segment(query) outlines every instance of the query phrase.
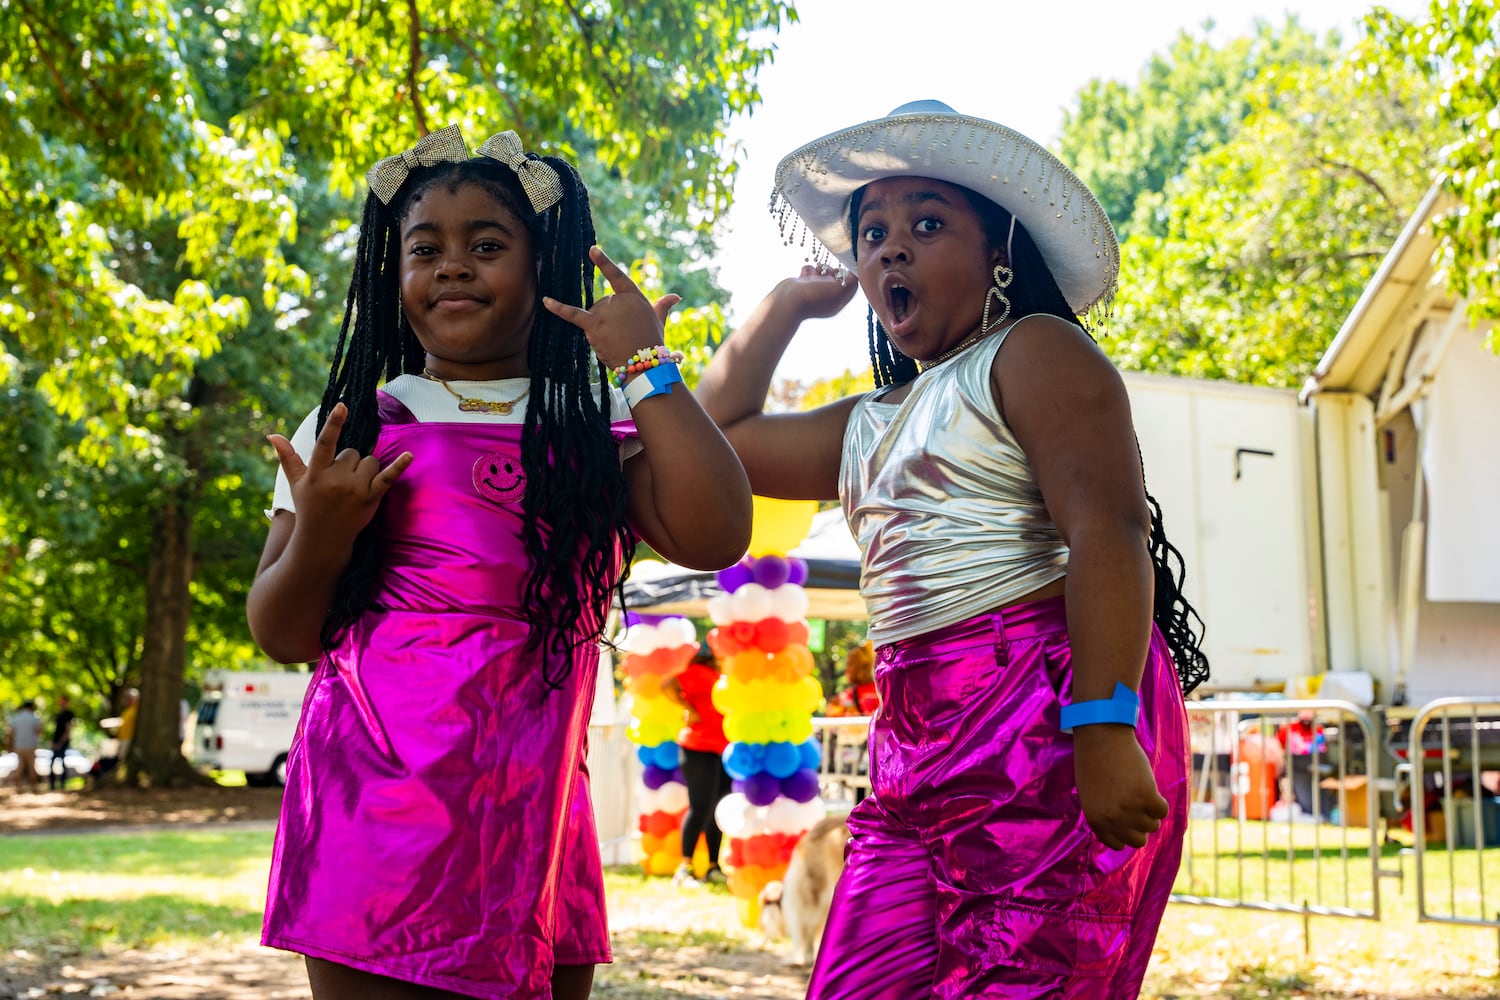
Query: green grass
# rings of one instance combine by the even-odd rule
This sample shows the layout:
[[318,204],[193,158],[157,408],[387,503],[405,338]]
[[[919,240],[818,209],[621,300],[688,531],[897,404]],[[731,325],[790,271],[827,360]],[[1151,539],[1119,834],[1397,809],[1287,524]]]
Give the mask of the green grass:
[[203,943],[225,934],[249,936],[258,932],[263,907],[272,836],[269,831],[161,832],[133,834],[72,836],[17,836],[0,839],[0,952],[48,945],[75,954],[111,947],[140,948]]
[[[127,949],[186,952],[209,964],[228,947],[254,942],[258,933],[273,834],[262,830],[192,831],[0,837],[0,954],[52,955],[50,961]],[[1381,866],[1405,872],[1405,881],[1381,880],[1381,921],[1283,914],[1183,905],[1168,907],[1143,997],[1219,997],[1240,1000],[1259,997],[1354,998],[1487,997],[1500,993],[1495,930],[1417,922],[1413,858],[1393,846],[1381,846]],[[806,972],[783,969],[762,952],[758,933],[740,926],[735,899],[720,885],[681,889],[629,867],[605,872],[617,962],[600,971],[596,996],[629,1000],[678,996],[800,998]],[[1269,891],[1270,898],[1289,899],[1292,888],[1317,885],[1310,850],[1329,856],[1332,830],[1298,826],[1280,841],[1275,830],[1264,831],[1270,840],[1244,841],[1246,876],[1232,875],[1223,861],[1220,884]],[[1482,862],[1491,899],[1500,891],[1500,849],[1454,852],[1454,891],[1475,892],[1465,863],[1476,873]],[[1446,901],[1449,858],[1430,851],[1429,893]],[[1200,823],[1194,831],[1195,870],[1202,875],[1214,831]],[[1368,871],[1368,839],[1350,847],[1350,869]]]

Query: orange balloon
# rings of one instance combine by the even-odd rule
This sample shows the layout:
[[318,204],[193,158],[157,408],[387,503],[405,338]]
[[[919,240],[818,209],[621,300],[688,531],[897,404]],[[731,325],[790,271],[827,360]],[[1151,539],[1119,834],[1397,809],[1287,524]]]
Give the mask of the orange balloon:
[[806,646],[810,638],[810,632],[806,621],[802,620],[788,624],[788,644]]
[[814,666],[813,656],[806,646],[796,645],[788,645],[773,656],[770,675],[779,681],[786,683],[794,682],[810,674]]
[[661,850],[664,846],[665,838],[647,832],[642,834],[641,843],[642,852],[647,856],[654,854]]
[[628,679],[624,686],[627,692],[640,699],[651,699],[661,697],[662,693],[661,679],[657,675],[646,674]]

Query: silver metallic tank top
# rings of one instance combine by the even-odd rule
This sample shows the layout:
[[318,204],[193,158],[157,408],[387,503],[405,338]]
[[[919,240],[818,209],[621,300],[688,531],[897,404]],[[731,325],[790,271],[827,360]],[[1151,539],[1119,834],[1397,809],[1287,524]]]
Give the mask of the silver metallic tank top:
[[870,615],[869,638],[878,646],[961,621],[1009,602],[1065,576],[1068,550],[1050,517],[1026,457],[1000,414],[989,382],[992,363],[1012,324],[956,357],[917,376],[906,399],[896,404],[879,402],[883,389],[867,394],[851,412],[844,439],[838,490],[848,524],[863,554],[860,588]]

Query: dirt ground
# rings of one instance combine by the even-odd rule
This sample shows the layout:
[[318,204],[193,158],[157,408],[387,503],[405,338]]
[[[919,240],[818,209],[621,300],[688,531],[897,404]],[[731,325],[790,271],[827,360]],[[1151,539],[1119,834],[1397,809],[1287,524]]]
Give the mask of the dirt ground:
[[175,789],[136,789],[119,787],[26,794],[7,789],[0,793],[0,833],[26,833],[88,830],[104,827],[199,824],[277,820],[282,792],[273,788],[207,786]]
[[[49,997],[85,996],[161,1000],[310,1000],[301,957],[248,944],[227,943],[207,961],[203,953],[165,949],[94,954],[7,955],[0,958],[0,1000],[39,1000]],[[200,788],[135,790],[126,788],[25,794],[0,789],[0,835],[24,833],[83,834],[131,827],[274,823],[279,813],[280,789],[204,786]],[[657,940],[661,935],[622,929],[615,942],[615,964],[600,969],[592,995],[611,1000],[655,1000],[673,997],[757,1000],[801,1000],[805,992],[805,970],[787,968],[774,950],[749,948],[726,951],[698,946],[676,946]]]

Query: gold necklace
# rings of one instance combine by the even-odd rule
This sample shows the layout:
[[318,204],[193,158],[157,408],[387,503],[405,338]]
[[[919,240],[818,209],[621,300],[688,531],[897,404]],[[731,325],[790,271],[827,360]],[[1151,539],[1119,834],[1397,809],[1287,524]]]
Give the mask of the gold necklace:
[[495,401],[463,396],[451,387],[448,381],[424,366],[422,373],[423,377],[441,384],[446,391],[459,401],[459,410],[465,412],[476,412],[489,414],[510,415],[514,406],[529,394],[530,385],[515,398],[507,401]]
[[919,365],[920,371],[926,371],[931,369],[971,347],[972,347],[989,334],[981,330],[973,334],[957,345],[940,355],[936,359]]

